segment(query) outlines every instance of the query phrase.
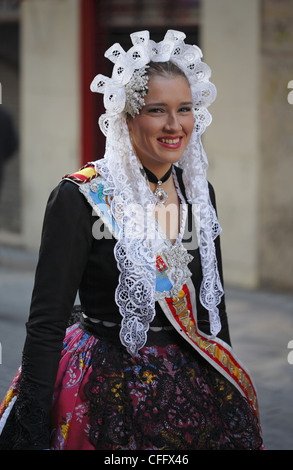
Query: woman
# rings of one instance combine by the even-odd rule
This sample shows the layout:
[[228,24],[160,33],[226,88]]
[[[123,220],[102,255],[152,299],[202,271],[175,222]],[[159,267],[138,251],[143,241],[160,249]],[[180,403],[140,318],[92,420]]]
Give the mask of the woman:
[[[111,79],[98,75],[91,84],[92,91],[103,92],[106,112],[100,119],[100,126],[107,137],[105,156],[71,176],[66,176],[50,196],[45,216],[42,239],[21,370],[15,379],[2,405],[1,448],[45,449],[138,449],[183,450],[194,449],[258,449],[262,447],[255,390],[248,373],[234,356],[230,343],[224,298],[218,224],[213,190],[206,180],[207,161],[199,138],[211,119],[206,107],[215,99],[215,87],[209,82],[210,70],[201,60],[201,51],[195,46],[185,45],[183,33],[169,30],[161,44],[150,41],[148,31],[131,34],[133,46],[126,54],[117,43],[104,54],[115,63]],[[81,317],[65,332],[77,291],[82,305]]]

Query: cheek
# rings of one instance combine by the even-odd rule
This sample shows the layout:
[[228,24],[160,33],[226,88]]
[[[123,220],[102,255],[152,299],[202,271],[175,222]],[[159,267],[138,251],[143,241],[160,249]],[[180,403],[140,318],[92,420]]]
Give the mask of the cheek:
[[189,119],[189,124],[191,132],[192,132],[192,131],[194,127],[195,122],[195,118],[193,114],[192,114]]
[[130,131],[130,135],[132,139],[132,141],[136,143],[138,145],[146,145],[151,143],[154,134],[154,130],[149,126],[133,126],[131,130]]
[[136,130],[136,131],[131,133],[132,140],[136,145],[140,147],[141,146],[145,143],[145,134],[142,132]]
[[192,115],[192,118],[187,121],[185,125],[185,131],[188,137],[189,138],[190,138],[194,128],[194,119]]

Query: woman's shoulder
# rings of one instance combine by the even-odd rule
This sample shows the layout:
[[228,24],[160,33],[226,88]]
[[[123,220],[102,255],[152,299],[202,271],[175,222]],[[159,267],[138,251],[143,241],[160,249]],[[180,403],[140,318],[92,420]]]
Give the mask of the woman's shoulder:
[[54,189],[52,193],[58,193],[62,197],[73,197],[80,198],[81,196],[80,187],[86,184],[91,182],[100,175],[96,170],[94,163],[88,163],[82,167],[78,170],[72,173],[65,174]]
[[80,190],[81,186],[86,183],[90,183],[92,180],[98,176],[94,163],[88,163],[82,167],[78,170],[72,173],[64,175],[56,186],[52,190],[48,200],[48,208],[53,209],[59,208],[60,209],[64,208],[69,211],[71,207],[75,208],[86,205],[85,203],[85,199]]
[[208,182],[208,186],[210,199],[212,204],[215,209],[216,209],[216,196],[214,188],[211,182],[209,180]]
[[91,182],[92,180],[98,176],[98,172],[96,171],[94,163],[88,163],[82,167],[77,171],[73,173],[64,175],[61,181],[69,181],[73,182],[77,184],[82,184]]
[[[178,180],[180,187],[185,189],[183,179],[183,169],[179,167],[174,165],[174,166]],[[215,191],[213,186],[210,181],[207,181],[208,185],[209,194],[211,201],[214,207],[216,204],[216,200]]]

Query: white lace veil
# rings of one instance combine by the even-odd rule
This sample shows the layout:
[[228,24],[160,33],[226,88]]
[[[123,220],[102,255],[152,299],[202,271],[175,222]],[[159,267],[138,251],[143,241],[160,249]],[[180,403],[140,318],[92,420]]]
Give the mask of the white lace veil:
[[[216,98],[216,88],[209,80],[211,72],[208,66],[201,61],[202,53],[197,46],[184,44],[185,34],[174,30],[168,30],[163,41],[156,43],[150,39],[148,30],[130,34],[133,45],[126,53],[119,44],[114,44],[104,55],[114,63],[112,78],[97,74],[91,85],[91,91],[103,93],[106,112],[100,117],[99,125],[106,138],[105,158],[95,161],[95,168],[103,178],[104,192],[112,195],[111,211],[120,229],[114,252],[120,273],[115,299],[122,317],[120,336],[121,342],[133,356],[145,345],[149,326],[155,315],[156,254],[151,237],[143,237],[143,229],[147,217],[148,235],[153,229],[152,209],[156,202],[142,171],[142,165],[134,153],[126,122],[126,104],[129,97],[126,91],[135,72],[143,68],[150,62],[161,62],[172,61],[184,72],[189,81],[193,100],[195,125],[190,142],[178,165],[183,169],[183,178],[188,202],[200,206],[200,241],[199,245],[203,276],[200,292],[200,301],[209,313],[211,334],[216,335],[221,329],[218,307],[223,291],[217,265],[214,240],[221,230],[213,207],[210,200],[206,174],[208,163],[201,141],[201,135],[212,120],[207,108]],[[140,236],[129,236],[129,222],[133,221],[135,216],[136,235],[141,228]],[[136,91],[131,84],[132,97],[137,98]],[[133,210],[141,206],[142,211]]]

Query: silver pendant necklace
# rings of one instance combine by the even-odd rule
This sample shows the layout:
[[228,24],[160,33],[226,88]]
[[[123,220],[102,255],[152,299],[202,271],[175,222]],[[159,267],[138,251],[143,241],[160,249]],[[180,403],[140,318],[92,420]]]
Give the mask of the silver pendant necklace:
[[161,186],[162,186],[162,184],[168,180],[172,172],[172,169],[173,165],[171,165],[169,169],[161,179],[159,179],[149,170],[145,167],[143,167],[145,171],[148,180],[153,183],[158,185],[154,193],[155,196],[157,200],[157,204],[162,207],[166,202],[168,198],[168,195]]

